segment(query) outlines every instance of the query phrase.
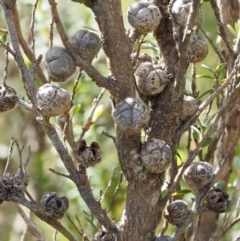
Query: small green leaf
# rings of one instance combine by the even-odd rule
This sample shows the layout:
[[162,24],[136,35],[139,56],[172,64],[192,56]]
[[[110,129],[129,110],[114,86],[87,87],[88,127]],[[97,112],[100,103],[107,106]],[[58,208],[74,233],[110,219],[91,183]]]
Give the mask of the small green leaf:
[[166,196],[167,192],[166,188],[165,190],[162,190],[161,193],[161,197],[164,198]]
[[186,194],[191,193],[193,192],[189,189],[182,189],[184,190],[179,190],[173,193],[172,196],[184,196]]
[[226,63],[223,63],[219,64],[216,68],[215,72],[218,73],[219,73],[226,67]]
[[2,34],[4,35],[1,35],[0,39],[4,42],[8,41],[7,40],[7,34]]
[[204,64],[201,64],[202,67],[208,70],[212,73],[214,73],[212,69],[208,66]]
[[88,224],[89,222],[91,226],[97,231],[98,229],[94,224],[92,221],[93,220],[88,219],[90,218],[85,217],[85,218],[88,222]]
[[191,126],[192,132],[193,137],[197,140],[201,140],[202,139],[202,135],[199,129],[194,126]]
[[208,145],[212,143],[212,138],[208,137],[210,138],[206,138],[208,139],[202,144],[202,148],[208,146],[210,146]]
[[94,122],[98,119],[97,118],[101,116],[104,110],[104,106],[103,105],[99,105],[96,109],[93,116],[92,121],[93,122]]
[[237,33],[234,28],[230,25],[227,25],[227,26],[229,30],[235,38],[237,37]]
[[176,150],[175,149],[174,153],[178,158],[179,160],[180,158],[180,162],[179,163],[177,159],[177,162],[178,166],[182,164],[183,162],[182,158],[178,151]]
[[196,100],[198,102],[201,98],[210,93],[214,90],[212,89],[210,89],[208,90],[199,96]]
[[196,75],[196,78],[203,78],[212,79],[216,79],[212,76],[206,75]]
[[79,103],[78,105],[74,107],[73,112],[73,116],[77,114],[79,111],[81,107],[81,105]]

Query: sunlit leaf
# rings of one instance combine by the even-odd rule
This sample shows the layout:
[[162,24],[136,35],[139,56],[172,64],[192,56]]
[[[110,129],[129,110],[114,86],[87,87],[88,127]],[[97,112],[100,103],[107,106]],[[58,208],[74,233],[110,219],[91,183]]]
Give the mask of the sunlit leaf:
[[219,73],[226,67],[226,63],[222,63],[220,64],[216,67],[216,71],[214,72]]
[[191,193],[193,192],[189,189],[182,189],[184,190],[179,190],[173,193],[172,196],[184,196],[186,194]]
[[203,78],[212,79],[216,79],[212,76],[206,75],[196,75],[196,78]]
[[207,138],[207,140],[202,144],[202,148],[203,147],[209,146],[212,142],[212,138]]
[[197,140],[198,140],[202,139],[202,135],[199,129],[194,126],[191,126],[192,132],[193,137]]
[[213,73],[214,71],[208,66],[204,64],[201,64],[202,67],[208,70]]
[[98,119],[97,118],[101,116],[104,110],[104,106],[103,105],[99,105],[96,109],[93,116],[92,121],[93,122],[94,122]]
[[7,34],[2,34],[0,37],[1,41],[6,42],[7,40]]
[[177,164],[180,165],[184,162],[183,161],[182,158],[178,151],[176,150],[175,149],[174,153],[178,158],[180,161],[181,162]]
[[237,37],[237,33],[234,28],[230,25],[227,25],[227,26],[229,30],[235,38]]
[[79,103],[78,105],[74,107],[73,112],[73,116],[77,114],[79,111],[81,107],[81,105]]
[[210,89],[208,90],[199,96],[196,100],[198,102],[201,98],[210,93],[214,90],[212,89]]

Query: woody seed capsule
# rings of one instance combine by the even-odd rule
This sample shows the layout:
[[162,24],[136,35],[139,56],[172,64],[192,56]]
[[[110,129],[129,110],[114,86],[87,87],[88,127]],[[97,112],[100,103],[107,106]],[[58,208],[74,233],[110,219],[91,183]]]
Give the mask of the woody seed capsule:
[[71,104],[71,99],[69,93],[65,90],[59,87],[59,85],[46,83],[48,84],[43,85],[38,89],[37,94],[37,104],[42,114],[49,117],[54,116],[58,116],[70,110]]
[[142,1],[144,2],[140,2],[132,4],[130,6],[128,9],[128,20],[132,27],[134,27],[139,33],[144,34],[149,32],[154,31],[159,24],[162,17],[159,8],[152,3],[150,2]]
[[74,61],[70,54],[68,53],[66,49],[62,47],[55,46],[51,48],[50,48],[46,54],[45,59],[47,63],[47,69],[48,75],[50,80],[52,80],[56,82],[62,82],[66,80],[75,72],[76,68]]

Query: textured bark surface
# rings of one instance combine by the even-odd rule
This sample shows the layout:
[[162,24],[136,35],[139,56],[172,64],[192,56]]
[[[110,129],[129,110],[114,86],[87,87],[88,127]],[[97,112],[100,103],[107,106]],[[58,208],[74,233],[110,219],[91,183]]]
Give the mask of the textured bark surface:
[[[239,122],[240,124],[239,101],[239,94],[235,102],[232,103],[228,108],[223,118],[225,118],[225,136],[223,140],[224,144],[223,147],[218,146],[214,160],[215,165],[216,167],[226,158],[224,165],[216,179],[217,182],[224,181],[226,185],[227,185],[232,169],[232,163],[235,152],[235,148],[237,144],[240,135]],[[227,0],[218,0],[219,11],[224,30],[227,36],[227,40],[229,41],[230,45],[233,45],[233,36],[226,25],[230,25],[234,28],[236,22],[239,16],[240,6],[238,0],[229,1]],[[217,230],[217,224],[218,216],[215,212],[208,211],[201,215],[201,219],[199,227],[195,231],[196,233],[194,234],[196,239],[189,239],[193,240],[202,241],[209,240]],[[230,54],[224,42],[220,40],[221,45],[223,54],[225,58],[227,65],[227,73],[231,72],[234,66],[233,66],[236,56]],[[231,90],[229,88],[229,93],[231,93]],[[196,228],[196,222],[195,225]]]

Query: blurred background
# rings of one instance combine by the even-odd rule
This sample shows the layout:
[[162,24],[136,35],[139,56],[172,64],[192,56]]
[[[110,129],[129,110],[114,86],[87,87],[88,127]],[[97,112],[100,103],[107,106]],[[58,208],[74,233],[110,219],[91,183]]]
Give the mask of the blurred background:
[[[30,175],[30,184],[28,190],[36,200],[40,200],[47,192],[56,192],[58,196],[66,196],[69,200],[70,205],[67,213],[78,226],[74,215],[79,216],[83,229],[90,239],[100,225],[96,221],[83,201],[72,182],[63,177],[59,177],[47,169],[52,168],[59,172],[65,173],[65,170],[56,152],[45,135],[42,128],[35,119],[32,113],[17,105],[14,109],[0,114],[0,175],[2,175],[5,167],[10,142],[12,137],[17,137],[21,146],[31,146],[32,154],[27,169]],[[102,162],[93,168],[89,168],[88,172],[95,197],[99,197],[101,191],[105,190],[112,176],[112,183],[102,204],[104,208],[108,209],[112,199],[112,195],[119,181],[121,173],[117,158],[117,153],[112,139],[102,135],[103,130],[114,137],[115,132],[111,114],[111,104],[109,93],[105,93],[99,104],[94,117],[94,123],[84,137],[88,144],[97,140],[103,153]],[[83,28],[98,32],[98,27],[90,10],[83,5],[69,1],[58,0],[58,7],[59,12],[69,38],[77,31]],[[74,105],[79,105],[79,110],[73,117],[74,134],[76,139],[80,136],[84,124],[88,118],[93,100],[98,97],[101,91],[84,72],[77,88]],[[25,227],[25,223],[17,212],[17,207],[12,203],[3,202],[0,207],[0,225],[1,241],[13,241],[20,240]],[[40,0],[36,9],[34,30],[35,36],[36,55],[45,54],[49,47],[49,28],[51,21],[50,9],[48,1]],[[34,2],[29,0],[18,0],[17,3],[23,35],[31,46],[31,14]],[[7,84],[15,89],[19,97],[23,97],[27,99],[18,69],[11,55],[10,56]],[[217,36],[217,25],[209,3],[202,3],[203,15],[203,29],[211,34],[213,41],[216,42]],[[114,220],[119,221],[124,207],[126,183],[123,179],[109,213]],[[203,62],[196,65],[197,75],[210,75],[209,71],[200,64],[204,64],[214,69],[218,66],[218,58],[209,44],[209,55]],[[197,85],[200,92],[199,96],[204,95],[198,101],[204,100],[209,92],[215,85],[214,79],[206,77],[197,79]],[[158,55],[156,41],[150,33],[146,38],[142,52],[146,52],[157,59]],[[106,58],[102,50],[93,62],[96,69],[105,76],[109,75]],[[55,231],[49,226],[31,214],[31,218],[42,230],[47,240],[52,240]],[[234,162],[234,169],[231,182],[228,188],[232,192],[235,180],[239,177],[240,165],[239,157],[240,149],[239,147]],[[11,161],[7,171],[12,174],[18,169],[19,159],[15,145],[11,158]],[[186,145],[186,135],[184,135],[178,150],[180,162],[185,160],[187,156]],[[130,26],[127,21],[127,8],[134,0],[122,1],[122,6],[125,28],[129,30]],[[66,82],[59,85],[66,89],[71,93],[77,76],[77,72]],[[0,79],[3,79],[3,71],[6,59],[4,49],[0,46]],[[191,67],[186,76],[186,93],[191,94]],[[60,221],[81,240],[66,216]],[[63,46],[55,28],[54,31],[53,46]],[[6,28],[2,10],[0,10],[0,28]],[[193,194],[186,194],[184,199],[190,202]],[[67,240],[59,233],[56,240],[62,241]],[[171,234],[175,228],[170,225],[166,233]],[[27,157],[26,147],[22,157],[24,162]],[[40,81],[36,77],[35,86],[40,87]],[[30,67],[32,63],[25,57],[26,64]],[[33,239],[27,234],[24,240],[29,241]],[[51,123],[57,125],[55,118],[51,118]],[[43,60],[41,64],[46,74],[45,65]],[[232,230],[228,237],[235,235]],[[182,182],[183,188],[187,189]]]

